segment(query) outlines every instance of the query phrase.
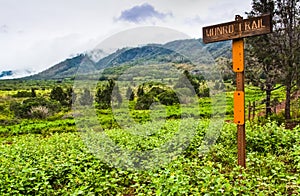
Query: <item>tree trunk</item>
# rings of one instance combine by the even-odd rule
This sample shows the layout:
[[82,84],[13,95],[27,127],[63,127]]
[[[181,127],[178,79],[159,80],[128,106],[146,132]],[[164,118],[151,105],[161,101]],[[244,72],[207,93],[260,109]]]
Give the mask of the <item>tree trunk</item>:
[[287,120],[291,119],[290,110],[291,94],[291,85],[290,83],[286,85],[286,94],[285,109],[285,119]]
[[270,86],[271,85],[267,85],[266,92],[266,118],[268,118],[270,116],[271,112],[271,94],[272,90]]
[[253,102],[253,106],[252,113],[253,111],[252,115],[252,119],[256,118],[255,117],[255,113],[256,107],[255,109],[256,105],[255,107],[255,101]]
[[252,110],[251,105],[251,101],[249,101],[248,108],[248,119],[250,122],[251,118],[251,108]]

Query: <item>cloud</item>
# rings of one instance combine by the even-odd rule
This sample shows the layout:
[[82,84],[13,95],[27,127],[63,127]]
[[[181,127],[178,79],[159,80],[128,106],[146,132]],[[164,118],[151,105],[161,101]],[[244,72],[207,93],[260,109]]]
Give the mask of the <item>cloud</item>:
[[146,3],[139,6],[135,6],[129,9],[122,11],[121,16],[117,19],[135,23],[140,23],[149,19],[154,18],[163,19],[168,16],[173,14],[169,13],[163,13],[156,10],[155,9],[152,5]]
[[186,18],[185,17],[184,23],[190,25],[196,25],[203,24],[205,21],[203,18],[198,15],[195,15],[197,16]]
[[4,25],[0,26],[0,33],[8,33],[8,26],[7,25]]

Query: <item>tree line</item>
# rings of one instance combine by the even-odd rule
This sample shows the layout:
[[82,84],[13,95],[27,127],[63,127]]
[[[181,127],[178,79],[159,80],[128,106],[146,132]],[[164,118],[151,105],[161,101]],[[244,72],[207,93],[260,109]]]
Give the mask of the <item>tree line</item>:
[[271,14],[272,18],[272,26],[273,32],[269,34],[260,36],[247,38],[245,47],[246,53],[246,80],[256,86],[257,86],[266,93],[265,105],[266,103],[266,116],[268,117],[271,113],[271,99],[272,91],[284,87],[285,89],[285,110],[284,115],[286,120],[291,119],[291,95],[294,88],[298,91],[300,83],[299,71],[300,55],[300,0],[253,0],[251,12],[245,12],[249,18],[266,14]]

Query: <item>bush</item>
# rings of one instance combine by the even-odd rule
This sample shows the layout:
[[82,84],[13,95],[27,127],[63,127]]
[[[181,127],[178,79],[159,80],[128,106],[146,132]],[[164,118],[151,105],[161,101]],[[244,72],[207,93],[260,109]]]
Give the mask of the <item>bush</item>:
[[49,109],[47,107],[43,106],[34,106],[36,107],[32,107],[29,113],[29,114],[32,118],[45,119],[47,116],[48,118],[49,113]]
[[76,95],[71,87],[67,88],[65,92],[60,86],[58,86],[53,88],[50,94],[50,98],[53,100],[60,102],[61,105],[66,106],[70,108],[72,106],[72,102],[74,102],[76,98]]
[[26,91],[18,91],[15,95],[11,95],[13,96],[11,97],[18,98],[32,97],[32,92]]
[[[236,132],[236,124],[225,123],[215,144],[209,148],[207,153],[202,153],[202,143],[210,126],[211,120],[201,120],[198,125],[198,119],[168,120],[162,128],[159,122],[152,122],[144,126],[140,126],[146,134],[150,126],[155,129],[150,135],[136,134],[136,126],[127,130],[116,128],[103,132],[123,150],[137,150],[137,152],[155,149],[170,141],[178,131],[177,127],[182,126],[187,130],[191,129],[191,124],[197,124],[198,127],[193,138],[183,153],[175,157],[168,163],[149,170],[136,170],[114,167],[114,163],[100,159],[93,155],[76,129],[74,120],[67,120],[48,123],[44,121],[39,122],[25,121],[19,125],[0,127],[0,133],[13,133],[17,134],[32,133],[36,134],[17,135],[12,138],[5,138],[1,141],[0,168],[1,181],[0,185],[1,195],[141,195],[299,195],[300,191],[299,177],[300,167],[300,141],[299,126],[292,130],[287,130],[282,127],[278,127],[276,123],[270,122],[264,126],[247,124],[247,168],[243,169],[237,165]],[[123,157],[116,157],[115,163],[122,162]],[[113,156],[117,155],[118,151],[111,151]],[[99,131],[99,137],[102,130],[96,127]]]
[[155,102],[155,99],[153,95],[146,93],[148,94],[144,94],[143,96],[138,97],[137,102],[135,106],[135,109],[138,110],[148,110],[150,108],[151,104]]
[[60,110],[61,106],[59,102],[51,101],[48,100],[44,98],[30,98],[25,100],[21,103],[13,102],[10,105],[10,110],[14,112],[15,116],[18,118],[44,118],[49,116]]
[[170,105],[179,104],[180,102],[175,92],[173,91],[166,91],[164,92],[160,94],[159,94],[158,98],[161,103],[165,105]]
[[64,100],[65,102],[66,97],[66,93],[64,93],[63,89],[59,86],[55,87],[54,87],[51,92],[50,94],[50,98],[54,100],[59,101],[61,104]]
[[171,105],[178,104],[180,103],[179,99],[174,91],[170,90],[165,90],[159,87],[155,86],[154,88],[153,86],[149,92],[138,97],[135,109],[140,110],[148,110],[152,103],[159,101],[161,104],[166,105]]

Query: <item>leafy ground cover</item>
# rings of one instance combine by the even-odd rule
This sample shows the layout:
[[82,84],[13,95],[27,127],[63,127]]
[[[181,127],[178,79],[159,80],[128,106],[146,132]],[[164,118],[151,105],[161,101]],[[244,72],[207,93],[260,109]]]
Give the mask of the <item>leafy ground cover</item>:
[[[208,126],[208,120],[201,120],[195,136],[185,151],[175,159],[165,165],[149,170],[127,170],[115,167],[96,158],[86,147],[79,132],[51,132],[46,132],[6,135],[1,137],[0,152],[0,191],[2,195],[14,195],[18,194],[31,195],[155,195],[240,195],[300,195],[300,126],[291,130],[287,130],[273,122],[269,122],[264,125],[247,124],[247,168],[243,169],[237,166],[236,147],[236,126],[228,122],[224,125],[215,145],[205,154],[200,154],[200,146]],[[136,137],[120,137],[121,130],[115,129],[106,131],[107,135],[116,140],[127,148],[134,148],[139,149],[139,145],[135,145]],[[166,132],[151,135],[153,141]],[[74,124],[66,119],[66,126],[74,127]],[[55,126],[64,122],[59,121],[47,126]],[[145,140],[143,144],[148,145],[150,140]],[[2,127],[1,132],[5,132]],[[122,135],[127,134],[123,131]]]
[[23,120],[21,123],[13,125],[7,126],[0,126],[0,136],[5,137],[14,135],[29,134],[48,134],[56,132],[75,132],[76,130],[75,123],[74,119],[66,119],[62,120],[49,121],[41,120]]
[[[96,109],[97,119],[103,129],[97,129],[92,120],[89,128],[105,134],[123,149],[132,149],[142,151],[158,148],[171,139],[176,133],[179,123],[188,132],[192,123],[198,120],[199,124],[195,134],[185,150],[167,163],[148,170],[140,170],[120,168],[106,160],[98,159],[89,149],[82,137],[84,130],[75,123],[86,122],[92,119],[73,119],[69,108],[64,107],[58,112],[43,119],[26,118],[22,119],[16,117],[10,107],[12,101],[23,102],[28,97],[13,97],[20,91],[30,92],[34,87],[37,97],[43,97],[48,100],[51,89],[57,85],[57,81],[45,81],[39,85],[34,81],[22,82],[10,81],[1,86],[0,98],[0,195],[128,195],[250,195],[300,195],[300,127],[296,125],[295,129],[286,129],[277,122],[264,119],[264,126],[253,121],[247,124],[247,168],[243,169],[237,166],[236,131],[236,126],[231,123],[225,123],[217,140],[207,153],[203,153],[201,144],[206,135],[212,110],[212,100],[208,97],[198,99],[200,111],[195,111],[194,107],[183,110],[191,119],[181,120],[182,110],[178,105],[154,105],[151,111],[147,110],[134,110],[134,101],[129,104],[129,113],[121,110],[118,120],[111,109]],[[256,100],[258,109],[263,107],[264,93],[255,87],[246,86],[246,102]],[[226,94],[226,113],[226,121],[231,122],[233,115],[232,84]],[[118,125],[129,115],[134,123],[146,127],[139,134],[135,128],[122,127]],[[274,95],[281,102],[285,96],[282,89],[274,90]],[[60,84],[64,90],[71,85],[69,80],[66,84]]]

